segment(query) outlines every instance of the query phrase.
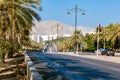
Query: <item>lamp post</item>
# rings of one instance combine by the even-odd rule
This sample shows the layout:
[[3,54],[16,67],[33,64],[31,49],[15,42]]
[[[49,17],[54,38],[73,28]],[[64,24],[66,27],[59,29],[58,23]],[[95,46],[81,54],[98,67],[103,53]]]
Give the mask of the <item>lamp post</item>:
[[[60,38],[59,34],[59,30],[60,28],[63,29],[63,27],[57,22],[56,24],[52,26],[52,29],[55,29],[56,33],[57,34],[56,39],[59,39]],[[53,47],[51,47],[55,49],[53,51],[57,52],[58,45],[53,42],[52,42],[53,44],[52,43]],[[54,39],[53,37],[52,41],[53,40]],[[54,31],[53,30],[53,32],[54,32]]]
[[63,28],[57,21],[56,25],[55,25],[51,28],[55,29],[54,28],[56,29],[57,39],[61,36],[59,36],[59,31],[60,27],[62,30]]
[[76,54],[76,36],[77,24],[77,18],[78,12],[82,12],[82,15],[85,15],[85,10],[83,10],[77,7],[77,5],[75,5],[75,8],[70,9],[66,10],[68,11],[68,14],[70,14],[70,12],[75,12],[75,33],[74,46],[74,54]]

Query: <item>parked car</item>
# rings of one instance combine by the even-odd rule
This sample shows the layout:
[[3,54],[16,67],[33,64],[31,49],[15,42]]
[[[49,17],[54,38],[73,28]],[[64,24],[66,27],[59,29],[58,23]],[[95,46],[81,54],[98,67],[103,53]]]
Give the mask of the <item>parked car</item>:
[[114,56],[115,54],[115,50],[113,49],[109,49],[105,48],[107,49],[103,49],[99,52],[101,52],[101,55]]

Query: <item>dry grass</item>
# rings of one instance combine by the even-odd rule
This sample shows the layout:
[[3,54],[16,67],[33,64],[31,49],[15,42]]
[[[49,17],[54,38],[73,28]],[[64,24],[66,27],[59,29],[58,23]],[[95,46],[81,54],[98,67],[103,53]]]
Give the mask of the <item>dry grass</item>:
[[6,59],[5,63],[3,64],[0,63],[0,80],[26,80],[26,65],[24,63],[24,57],[21,53],[21,55],[17,56],[14,58]]

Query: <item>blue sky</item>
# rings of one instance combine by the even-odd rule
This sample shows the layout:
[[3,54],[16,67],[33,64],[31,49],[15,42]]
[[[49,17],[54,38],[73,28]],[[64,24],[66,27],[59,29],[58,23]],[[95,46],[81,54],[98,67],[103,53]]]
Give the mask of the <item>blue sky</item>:
[[120,0],[41,0],[41,6],[43,9],[44,10],[39,12],[39,13],[42,19],[42,21],[44,21],[53,20],[58,21],[71,26],[74,26],[74,19],[75,15],[73,11],[69,16],[67,13],[67,9],[71,9],[75,7],[76,3],[80,9],[82,9],[86,10],[84,17],[79,11],[78,16],[78,18],[77,25],[80,26],[92,27],[92,28],[96,27],[99,23],[103,26],[107,26],[111,23],[119,23],[120,21]]

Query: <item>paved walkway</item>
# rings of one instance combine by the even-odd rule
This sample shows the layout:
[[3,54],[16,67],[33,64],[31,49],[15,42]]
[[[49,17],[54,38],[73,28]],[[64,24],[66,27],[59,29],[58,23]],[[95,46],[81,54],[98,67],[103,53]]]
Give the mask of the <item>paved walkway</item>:
[[120,53],[117,53],[117,55],[113,56],[99,55],[97,56],[96,54],[92,55],[80,55],[71,53],[67,53],[63,52],[64,53],[60,53],[58,54],[62,54],[74,56],[82,57],[94,59],[106,61],[117,63],[119,63],[120,65]]

